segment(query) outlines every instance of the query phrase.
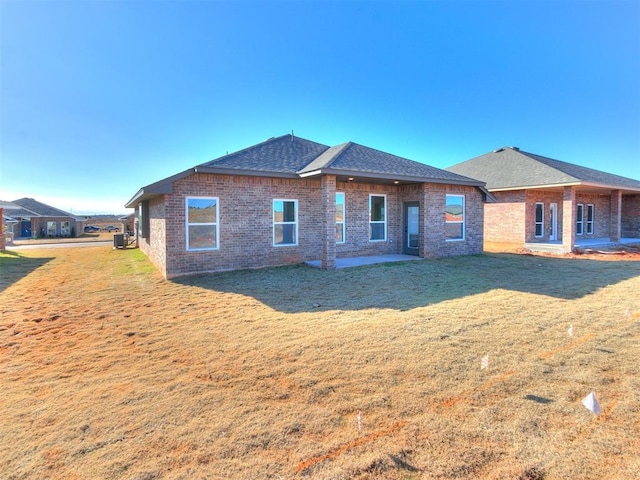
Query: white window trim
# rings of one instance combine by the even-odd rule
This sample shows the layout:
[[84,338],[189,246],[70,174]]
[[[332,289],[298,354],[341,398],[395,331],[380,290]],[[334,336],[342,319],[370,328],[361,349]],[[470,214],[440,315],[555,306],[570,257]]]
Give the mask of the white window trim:
[[[445,226],[447,223],[454,224],[462,224],[462,238],[449,239],[445,239],[446,242],[462,242],[466,240],[466,199],[464,194],[445,194]],[[462,197],[462,221],[447,221],[446,216],[446,204],[447,206],[446,198],[447,196],[458,197]]]
[[[587,204],[587,208],[586,225],[586,234],[589,235],[593,235],[594,233],[595,215],[595,209],[594,204]],[[589,210],[591,210],[591,216],[592,220],[590,222],[589,217]]]
[[[576,209],[576,230],[575,234],[578,235],[584,235],[584,204],[579,203],[581,204],[577,204]],[[582,213],[580,214],[582,215],[578,216],[578,212]],[[580,231],[578,231],[578,226],[580,227]]]
[[[198,196],[185,196],[185,243],[186,251],[212,251],[219,250],[220,246],[219,227],[219,213],[220,203],[218,197]],[[215,223],[210,222],[202,223],[188,223],[189,214],[188,209],[189,208],[189,199],[202,200],[216,200],[216,219]],[[216,243],[215,247],[195,248],[189,248],[189,225],[214,225],[216,232]]]
[[[272,204],[272,247],[286,247],[297,246],[299,238],[298,231],[298,199],[273,199]],[[295,214],[295,222],[276,222],[275,217],[275,202],[294,202]],[[289,225],[294,223],[295,227],[295,243],[290,243],[276,244],[275,231],[276,231],[275,226],[278,225]]]
[[345,192],[336,192],[336,208],[337,206],[337,197],[338,195],[342,195],[343,200],[342,207],[342,214],[343,221],[339,223],[336,219],[336,224],[342,224],[342,241],[336,241],[336,244],[342,244],[346,243],[346,196]]
[[[535,238],[543,238],[545,230],[545,211],[543,202],[535,202],[534,219],[534,234]],[[539,205],[542,213],[542,221],[540,222],[537,221],[537,211]],[[542,225],[541,226],[541,234],[539,235],[536,234],[538,224]]]
[[[385,194],[369,194],[369,205],[368,203],[369,211],[369,242],[387,242],[387,210],[388,212],[387,195]],[[371,221],[372,208],[371,210],[372,205],[371,201],[373,197],[384,197],[384,221]],[[371,224],[383,224],[384,235],[382,239],[371,239]]]
[[[56,221],[47,221],[46,224],[46,236],[54,236],[58,235],[58,226]],[[49,228],[53,226],[53,229]]]

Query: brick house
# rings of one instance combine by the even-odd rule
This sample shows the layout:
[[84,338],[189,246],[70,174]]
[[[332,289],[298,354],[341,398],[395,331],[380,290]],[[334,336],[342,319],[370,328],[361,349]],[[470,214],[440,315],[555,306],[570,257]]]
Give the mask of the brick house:
[[640,243],[640,181],[521,151],[515,147],[505,147],[453,166],[446,170],[486,182],[486,187],[496,201],[485,204],[484,223],[484,239],[487,245],[507,249],[516,247],[569,253],[575,247],[603,244],[614,244],[636,240]]
[[290,135],[284,135],[205,163],[140,189],[125,206],[139,210],[138,244],[166,278],[197,273],[274,266],[320,260],[323,269],[334,269],[338,258],[400,253],[428,257],[482,253],[483,240],[483,203],[487,194],[482,182],[350,142],[331,147]]
[[46,238],[77,237],[83,233],[84,220],[76,217],[69,213],[38,201],[32,198],[23,198],[8,202],[4,202],[4,224],[13,238]]

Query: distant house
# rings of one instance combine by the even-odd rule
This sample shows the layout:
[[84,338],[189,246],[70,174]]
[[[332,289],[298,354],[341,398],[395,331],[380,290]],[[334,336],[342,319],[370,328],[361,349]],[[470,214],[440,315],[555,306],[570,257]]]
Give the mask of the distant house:
[[429,257],[478,253],[482,251],[484,182],[472,179],[351,142],[331,147],[290,135],[284,135],[205,163],[141,188],[126,205],[139,211],[139,245],[166,277],[206,272],[281,265],[319,260],[324,269],[334,269],[338,258],[397,253]]
[[83,220],[61,210],[30,198],[22,198],[11,202],[2,202],[3,210],[3,223],[14,238],[46,238],[75,237],[83,233]]
[[564,252],[571,252],[574,247],[603,244],[616,244],[628,239],[640,241],[640,181],[521,151],[515,147],[504,147],[448,168],[448,171],[486,182],[486,186],[496,202],[485,204],[484,227],[484,240],[489,245],[511,249],[515,247]]

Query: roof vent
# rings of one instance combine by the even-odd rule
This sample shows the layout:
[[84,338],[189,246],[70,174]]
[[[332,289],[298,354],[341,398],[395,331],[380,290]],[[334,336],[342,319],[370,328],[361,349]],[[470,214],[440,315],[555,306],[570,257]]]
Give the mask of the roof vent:
[[510,146],[512,147],[508,147],[515,151],[520,151],[519,147],[514,146]]
[[493,153],[498,153],[504,151],[504,148],[501,148],[494,150]]

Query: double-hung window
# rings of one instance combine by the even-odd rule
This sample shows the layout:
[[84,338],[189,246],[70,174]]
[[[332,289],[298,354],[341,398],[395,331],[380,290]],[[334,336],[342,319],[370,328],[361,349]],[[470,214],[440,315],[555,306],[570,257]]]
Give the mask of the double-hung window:
[[576,235],[582,235],[584,232],[584,206],[583,204],[579,204],[577,205],[576,214]]
[[215,250],[219,248],[219,219],[218,198],[214,197],[186,197],[185,207],[186,229],[186,250],[190,251]]
[[539,238],[544,236],[544,203],[535,203],[535,237]]
[[377,195],[369,194],[369,207],[370,241],[385,241],[386,239],[387,228],[386,219],[386,195]]
[[298,223],[297,200],[281,199],[275,199],[273,202],[273,246],[298,245]]
[[594,232],[594,205],[592,204],[588,204],[587,207],[586,234],[593,234]]
[[465,199],[464,195],[450,195],[446,195],[445,216],[445,231],[446,241],[457,241],[465,239]]
[[345,243],[345,193],[341,192],[336,192],[336,243]]

